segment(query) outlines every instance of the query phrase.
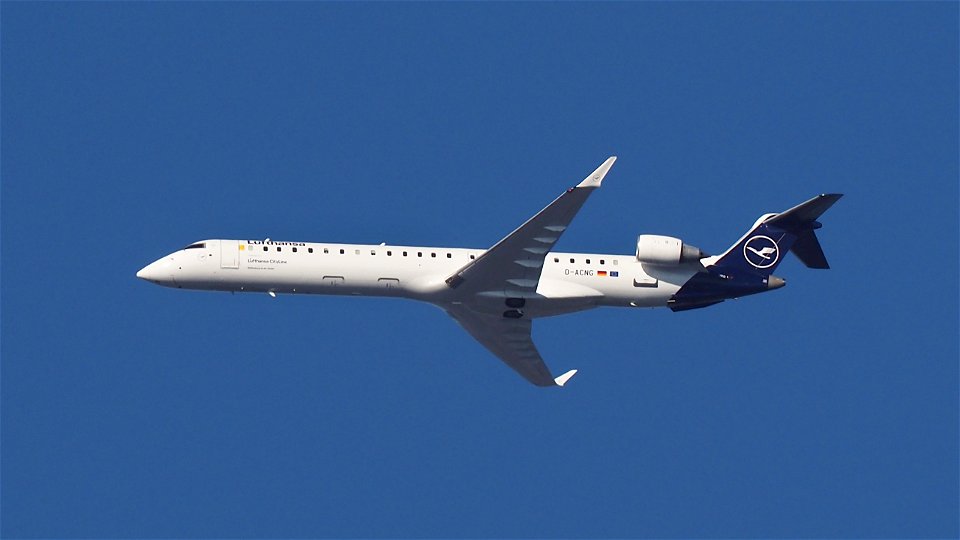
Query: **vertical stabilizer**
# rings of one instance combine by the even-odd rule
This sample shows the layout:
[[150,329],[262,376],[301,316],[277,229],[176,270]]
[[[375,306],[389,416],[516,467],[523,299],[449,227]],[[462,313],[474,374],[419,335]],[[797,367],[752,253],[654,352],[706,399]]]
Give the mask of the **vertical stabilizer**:
[[715,267],[739,269],[763,276],[768,276],[774,271],[788,251],[792,251],[806,266],[813,268],[829,268],[824,254],[814,231],[822,226],[816,220],[843,195],[837,194],[822,194],[784,212],[777,214],[769,214],[760,218],[751,230],[714,262]]
[[822,225],[816,220],[840,198],[841,194],[822,194],[780,214],[766,214],[760,217],[745,235],[720,256],[701,259],[705,270],[691,277],[667,303],[673,311],[681,311],[705,307],[725,300],[777,289],[786,285],[784,280],[772,274],[788,251],[792,251],[806,266],[813,268],[829,268],[825,256],[814,231]]

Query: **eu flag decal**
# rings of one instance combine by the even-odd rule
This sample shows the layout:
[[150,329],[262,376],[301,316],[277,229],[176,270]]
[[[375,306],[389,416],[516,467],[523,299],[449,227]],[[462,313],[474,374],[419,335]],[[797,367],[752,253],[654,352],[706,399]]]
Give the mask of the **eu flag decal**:
[[606,276],[607,274],[607,272],[605,271],[598,271],[597,274],[599,276]]
[[611,271],[609,275],[611,276],[609,277],[618,277],[619,275],[618,271]]

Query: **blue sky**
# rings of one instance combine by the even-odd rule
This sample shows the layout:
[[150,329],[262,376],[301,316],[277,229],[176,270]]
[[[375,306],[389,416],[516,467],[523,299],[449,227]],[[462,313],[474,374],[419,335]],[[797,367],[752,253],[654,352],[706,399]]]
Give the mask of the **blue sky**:
[[[375,3],[2,3],[2,537],[957,537],[958,526],[958,3]],[[601,310],[538,321],[533,335],[553,371],[582,370],[564,390],[540,390],[521,380],[432,306],[394,300],[223,294],[168,290],[134,279],[136,269],[192,241],[220,237],[489,247],[613,153],[621,158],[557,247],[564,251],[631,253],[638,233],[671,234],[714,254],[725,249],[763,212],[783,210],[823,191],[847,194],[824,218],[821,236],[832,270],[813,272],[790,257],[777,271],[790,283],[782,290],[693,312]]]

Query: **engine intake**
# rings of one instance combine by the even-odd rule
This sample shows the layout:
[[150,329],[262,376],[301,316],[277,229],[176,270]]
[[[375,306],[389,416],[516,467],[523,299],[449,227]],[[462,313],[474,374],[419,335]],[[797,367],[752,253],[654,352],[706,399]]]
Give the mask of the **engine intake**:
[[674,266],[689,262],[697,261],[706,256],[699,248],[685,244],[679,238],[657,235],[639,235],[637,242],[637,260],[643,263],[668,266]]

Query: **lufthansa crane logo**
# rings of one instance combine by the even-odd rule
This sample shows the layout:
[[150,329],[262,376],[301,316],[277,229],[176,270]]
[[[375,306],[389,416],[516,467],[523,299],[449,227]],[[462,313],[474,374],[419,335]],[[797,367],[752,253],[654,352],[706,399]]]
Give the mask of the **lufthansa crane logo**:
[[776,264],[779,258],[779,249],[777,243],[768,236],[758,235],[749,239],[744,245],[743,253],[746,260],[749,264],[759,269],[763,269],[768,268]]

